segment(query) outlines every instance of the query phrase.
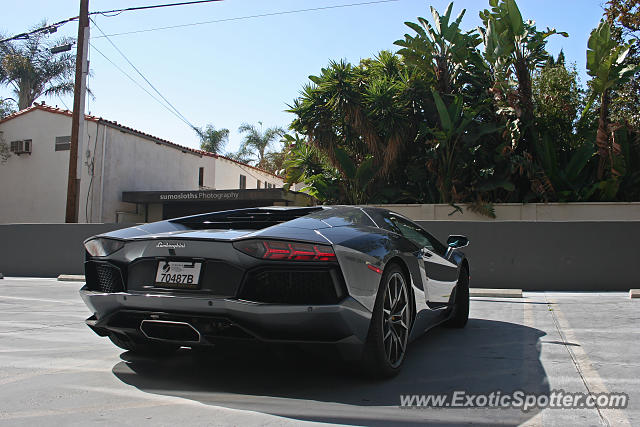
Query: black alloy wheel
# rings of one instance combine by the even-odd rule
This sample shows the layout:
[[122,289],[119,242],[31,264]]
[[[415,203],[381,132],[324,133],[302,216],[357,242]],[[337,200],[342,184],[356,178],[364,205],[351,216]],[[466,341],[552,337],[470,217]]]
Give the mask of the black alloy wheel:
[[412,301],[409,295],[409,284],[402,269],[396,263],[386,267],[382,276],[378,293],[372,316],[371,323],[363,357],[364,367],[367,374],[372,377],[381,378],[389,377],[398,373],[405,358],[411,323]]

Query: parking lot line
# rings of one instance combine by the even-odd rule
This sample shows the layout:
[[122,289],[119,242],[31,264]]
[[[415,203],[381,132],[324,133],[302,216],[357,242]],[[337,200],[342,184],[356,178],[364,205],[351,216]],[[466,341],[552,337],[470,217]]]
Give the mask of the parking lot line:
[[81,301],[79,300],[58,300],[41,298],[25,297],[20,297],[4,295],[0,295],[0,300],[4,299],[13,300],[17,300],[34,301],[52,303],[67,304],[80,305]]
[[[604,382],[593,365],[582,345],[574,345],[570,346],[565,343],[570,342],[576,344],[580,343],[571,326],[562,312],[557,301],[549,298],[545,292],[545,299],[549,305],[549,311],[551,314],[558,332],[571,359],[581,379],[589,393],[610,393]],[[598,414],[605,425],[626,426],[631,426],[630,422],[623,411],[618,409],[604,409],[596,408]]]

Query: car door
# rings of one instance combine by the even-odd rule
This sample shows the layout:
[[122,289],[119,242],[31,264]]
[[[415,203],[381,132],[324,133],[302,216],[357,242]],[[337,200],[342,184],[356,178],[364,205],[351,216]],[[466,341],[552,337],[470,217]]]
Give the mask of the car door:
[[416,245],[420,249],[417,255],[424,264],[426,278],[426,301],[430,303],[448,303],[457,282],[458,274],[458,266],[450,261],[446,258],[447,248],[419,226],[411,221],[389,211],[385,216],[385,222],[393,224],[400,234]]

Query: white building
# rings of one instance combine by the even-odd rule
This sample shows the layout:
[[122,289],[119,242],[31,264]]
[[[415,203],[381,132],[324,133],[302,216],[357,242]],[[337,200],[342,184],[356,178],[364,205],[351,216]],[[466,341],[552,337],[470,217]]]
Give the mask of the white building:
[[[78,222],[145,222],[195,213],[239,207],[260,206],[279,204],[308,204],[311,200],[299,194],[282,190],[283,182],[282,178],[266,171],[225,157],[179,145],[174,143],[99,117],[86,116],[82,146],[79,155],[83,158]],[[71,112],[46,105],[42,102],[0,120],[0,141],[11,148],[12,154],[4,163],[0,163],[0,223],[51,222],[64,222],[65,217],[71,123]]]

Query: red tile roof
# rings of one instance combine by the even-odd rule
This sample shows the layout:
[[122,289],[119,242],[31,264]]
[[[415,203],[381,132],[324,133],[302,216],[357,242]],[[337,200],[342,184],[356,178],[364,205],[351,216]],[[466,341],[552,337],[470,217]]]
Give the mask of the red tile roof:
[[[85,115],[85,120],[94,122],[106,125],[157,141],[181,150],[191,152],[203,156],[224,159],[235,163],[273,176],[282,180],[282,177],[265,170],[230,158],[225,156],[177,144],[168,140],[157,137],[152,135],[121,124],[117,122],[108,120],[92,115]],[[32,106],[14,113],[0,120],[0,124],[38,109],[39,110],[71,117],[73,113],[69,110],[63,109],[47,105],[43,102],[39,104],[35,102]]]

